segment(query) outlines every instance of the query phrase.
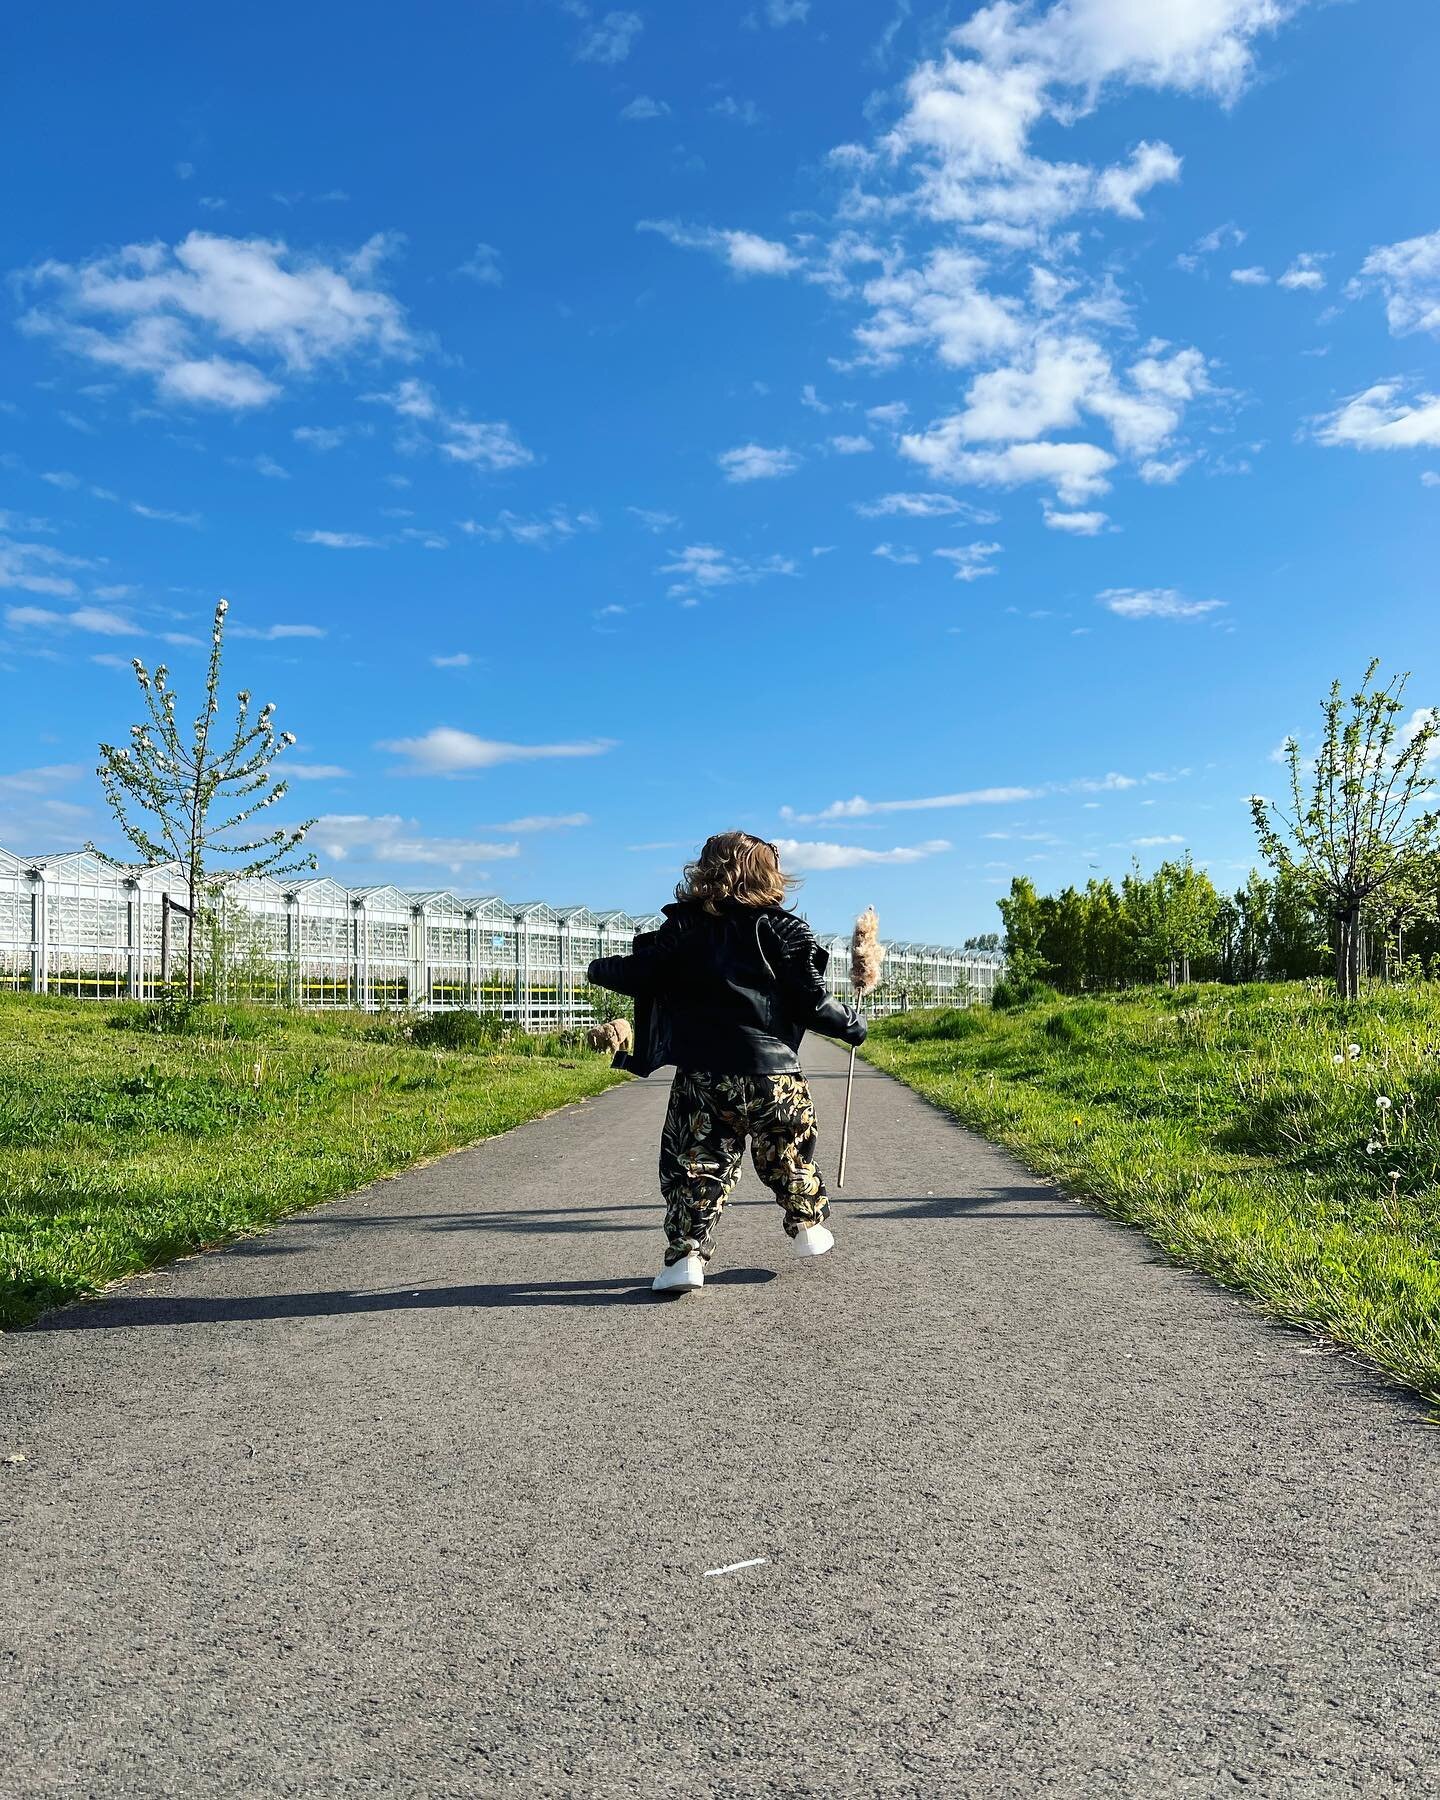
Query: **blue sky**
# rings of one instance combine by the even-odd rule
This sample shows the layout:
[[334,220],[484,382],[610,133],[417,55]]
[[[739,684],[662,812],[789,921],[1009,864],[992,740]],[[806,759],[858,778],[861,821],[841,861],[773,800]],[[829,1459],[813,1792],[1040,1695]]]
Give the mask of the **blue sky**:
[[873,900],[888,934],[948,940],[995,927],[994,896],[1020,871],[1047,888],[1188,849],[1227,885],[1253,860],[1245,794],[1274,787],[1278,741],[1309,726],[1324,687],[1379,654],[1433,702],[1440,447],[1437,11],[1422,0],[1079,0],[987,7],[754,0],[689,9],[498,1],[479,7],[253,6],[237,21],[194,7],[24,9],[11,28],[3,128],[13,183],[0,234],[0,844],[28,852],[118,841],[100,806],[93,747],[137,717],[130,656],[166,661],[193,692],[214,598],[230,598],[229,671],[298,735],[289,816],[314,815],[321,867],[339,877],[649,910],[698,839],[734,824],[783,841],[815,923],[837,929]]

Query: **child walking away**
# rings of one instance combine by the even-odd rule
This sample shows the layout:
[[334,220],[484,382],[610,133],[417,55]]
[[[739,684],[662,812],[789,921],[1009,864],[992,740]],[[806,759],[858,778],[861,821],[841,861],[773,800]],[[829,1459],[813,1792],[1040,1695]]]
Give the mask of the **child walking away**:
[[795,878],[783,874],[775,845],[737,830],[708,838],[698,860],[688,866],[661,930],[637,936],[632,955],[597,959],[588,966],[590,982],[636,998],[635,1051],[616,1056],[616,1064],[644,1076],[668,1062],[677,1067],[661,1141],[659,1170],[668,1244],[654,1290],[680,1293],[702,1287],[720,1213],[738,1178],[747,1136],[755,1169],[784,1209],[785,1228],[800,1256],[820,1256],[833,1246],[825,1184],[814,1160],[817,1133],[814,1107],[797,1053],[806,1029],[820,1030],[854,1045],[864,1041],[867,1029],[857,1010],[827,995],[823,978],[828,958],[805,923],[783,905]]

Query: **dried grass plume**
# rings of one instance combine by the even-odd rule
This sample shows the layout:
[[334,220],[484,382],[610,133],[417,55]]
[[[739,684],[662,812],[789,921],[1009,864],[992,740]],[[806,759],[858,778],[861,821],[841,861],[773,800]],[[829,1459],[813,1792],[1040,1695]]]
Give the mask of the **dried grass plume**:
[[878,936],[878,917],[873,906],[868,906],[858,917],[852,934],[850,971],[852,984],[857,996],[867,994],[878,985],[885,953]]

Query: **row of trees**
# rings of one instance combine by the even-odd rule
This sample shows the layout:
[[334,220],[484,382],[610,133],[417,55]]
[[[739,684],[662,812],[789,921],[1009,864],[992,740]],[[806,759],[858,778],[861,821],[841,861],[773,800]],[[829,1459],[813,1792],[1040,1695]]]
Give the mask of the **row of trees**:
[[1428,806],[1440,723],[1433,709],[1419,709],[1403,724],[1405,676],[1378,686],[1374,661],[1347,705],[1337,681],[1323,705],[1320,749],[1308,757],[1294,738],[1285,745],[1288,795],[1282,803],[1255,796],[1250,803],[1261,854],[1274,873],[1253,872],[1239,891],[1223,895],[1189,857],[1164,863],[1149,877],[1135,867],[1117,889],[1108,879],[1042,896],[1027,878],[1016,878],[1000,906],[1012,981],[1043,979],[1067,992],[1167,981],[1295,979],[1333,968],[1340,996],[1354,998],[1367,974],[1440,973],[1440,812]]

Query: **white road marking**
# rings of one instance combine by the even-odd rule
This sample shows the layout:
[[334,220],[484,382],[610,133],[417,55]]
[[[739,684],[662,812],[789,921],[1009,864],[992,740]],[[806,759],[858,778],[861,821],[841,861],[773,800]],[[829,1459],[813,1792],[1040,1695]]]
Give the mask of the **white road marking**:
[[729,1565],[704,1571],[704,1577],[710,1577],[723,1575],[749,1568],[768,1564],[769,1559],[765,1557],[759,1557]]

